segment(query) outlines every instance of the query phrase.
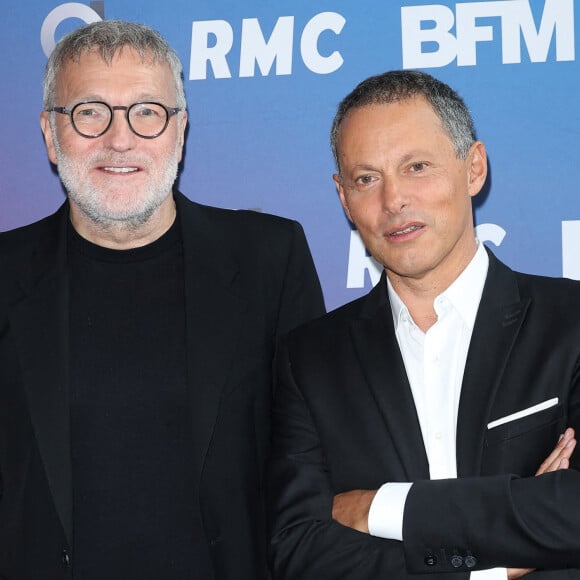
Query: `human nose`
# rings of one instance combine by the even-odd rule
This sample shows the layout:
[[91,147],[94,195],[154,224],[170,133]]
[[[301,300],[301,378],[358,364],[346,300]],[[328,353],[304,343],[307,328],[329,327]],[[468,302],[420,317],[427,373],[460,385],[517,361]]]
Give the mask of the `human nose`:
[[381,188],[381,203],[383,212],[391,214],[399,214],[408,206],[408,196],[402,183],[395,176],[386,176],[383,180]]
[[128,123],[125,111],[115,109],[113,112],[111,123],[109,128],[102,137],[110,148],[119,151],[126,151],[134,148],[138,136],[133,132]]

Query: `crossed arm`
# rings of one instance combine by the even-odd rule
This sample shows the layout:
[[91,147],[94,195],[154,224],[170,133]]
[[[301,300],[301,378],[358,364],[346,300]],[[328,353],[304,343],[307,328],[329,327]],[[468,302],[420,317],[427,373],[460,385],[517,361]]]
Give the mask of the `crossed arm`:
[[[369,534],[368,520],[371,504],[378,490],[351,490],[334,496],[332,512],[333,519],[343,525],[363,533]],[[562,469],[568,469],[570,464],[570,458],[576,446],[575,430],[569,427],[561,436],[554,449],[537,470],[536,476]],[[533,571],[533,568],[511,568],[507,570],[508,580],[516,580]]]
[[[335,495],[333,501],[332,518],[341,524],[367,534],[369,533],[368,524],[369,511],[377,490],[353,490]],[[551,453],[540,466],[535,475],[539,475],[561,469],[568,469],[569,462],[576,445],[575,431],[569,427],[561,436],[559,441]]]

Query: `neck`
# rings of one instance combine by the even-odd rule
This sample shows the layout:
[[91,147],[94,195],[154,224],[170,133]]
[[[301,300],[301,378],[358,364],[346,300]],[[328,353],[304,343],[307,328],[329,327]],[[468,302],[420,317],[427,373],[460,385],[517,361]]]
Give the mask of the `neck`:
[[434,304],[435,298],[441,293],[432,288],[424,287],[420,284],[402,283],[389,275],[389,279],[393,288],[401,300],[407,308],[415,324],[425,333],[437,320],[437,315],[434,309]]
[[446,290],[462,273],[472,260],[477,250],[477,245],[474,240],[473,246],[467,249],[462,258],[458,261],[455,267],[447,269],[447,272],[442,271],[442,264],[433,270],[421,276],[413,277],[398,274],[386,268],[387,275],[394,290],[407,308],[416,325],[425,333],[437,320],[437,315],[434,308],[435,299]]

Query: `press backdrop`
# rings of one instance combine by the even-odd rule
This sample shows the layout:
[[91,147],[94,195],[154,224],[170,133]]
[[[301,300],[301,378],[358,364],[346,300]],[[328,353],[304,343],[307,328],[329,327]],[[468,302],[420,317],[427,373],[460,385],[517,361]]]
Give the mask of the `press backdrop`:
[[43,0],[6,0],[0,12],[0,55],[2,87],[0,94],[0,230],[8,230],[36,220],[54,211],[65,199],[58,180],[46,157],[38,120],[42,102],[41,79],[46,59],[57,38],[81,24],[103,18],[139,21],[157,28],[177,50],[183,62],[190,120],[180,188],[190,199],[227,208],[251,208],[298,219],[305,227],[330,309],[363,294],[377,281],[378,272],[342,212],[331,177],[334,169],[327,134],[337,104],[362,78],[393,68],[420,68],[451,84],[466,99],[475,119],[479,136],[487,145],[491,170],[487,190],[477,198],[476,217],[479,235],[513,268],[534,273],[580,278],[580,73],[575,46],[578,12],[573,0],[512,0],[473,2],[368,0],[106,0],[99,2],[65,3]]

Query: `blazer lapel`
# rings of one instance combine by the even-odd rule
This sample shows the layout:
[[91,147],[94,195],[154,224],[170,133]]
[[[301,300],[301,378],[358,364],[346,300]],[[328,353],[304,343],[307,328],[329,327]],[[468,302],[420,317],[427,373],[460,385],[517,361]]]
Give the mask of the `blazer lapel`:
[[389,436],[392,440],[402,466],[402,480],[411,481],[429,478],[429,468],[414,401],[395,333],[391,310],[386,287],[384,272],[380,281],[367,297],[362,316],[352,322],[351,331],[356,353],[367,382],[385,422]]
[[459,406],[457,430],[457,458],[458,476],[476,475],[480,473],[484,442],[492,404],[503,375],[506,365],[530,303],[530,299],[521,300],[514,273],[494,257],[488,249],[490,260],[488,273],[475,323],[466,363]]
[[72,544],[72,471],[70,455],[70,431],[68,389],[68,286],[65,266],[66,254],[66,231],[68,212],[63,207],[53,219],[57,221],[54,238],[50,240],[39,240],[39,246],[28,267],[29,277],[20,281],[25,297],[17,304],[9,315],[11,327],[14,335],[33,427],[55,505],[69,543]]
[[[242,328],[243,315],[247,307],[245,301],[234,293],[234,283],[239,266],[232,262],[228,253],[219,254],[220,247],[212,243],[214,233],[194,205],[176,192],[176,200],[181,221],[184,244],[187,347],[188,351],[187,369],[192,413],[194,459],[199,480],[206,455],[217,418],[221,396],[231,367],[230,363]],[[211,262],[206,256],[212,256]]]

